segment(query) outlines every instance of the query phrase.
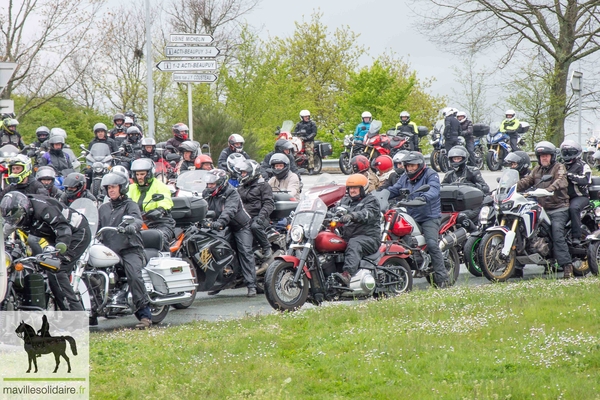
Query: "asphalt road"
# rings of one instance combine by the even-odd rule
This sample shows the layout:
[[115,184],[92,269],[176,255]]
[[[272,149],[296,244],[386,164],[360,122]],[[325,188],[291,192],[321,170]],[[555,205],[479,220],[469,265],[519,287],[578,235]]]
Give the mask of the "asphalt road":
[[[266,314],[275,312],[268,303],[264,295],[259,295],[255,298],[246,298],[246,288],[225,290],[214,296],[209,296],[205,293],[198,293],[194,304],[187,309],[183,310],[170,309],[169,313],[161,325],[175,325],[198,320],[213,321],[243,317],[247,315]],[[100,331],[134,327],[137,321],[133,315],[109,320],[99,317],[99,326],[95,329]],[[302,179],[305,189],[313,186],[318,182],[330,182],[345,183],[347,176],[339,174],[324,174],[317,176],[303,176]],[[478,278],[471,275],[462,264],[457,285],[475,285],[490,284],[486,278]],[[483,177],[491,188],[495,188],[497,184],[496,180],[502,173],[483,171]],[[524,271],[525,279],[543,274],[543,266],[528,266]],[[414,281],[414,290],[428,290],[430,286],[423,277]],[[311,304],[304,307],[313,307]],[[355,301],[347,301],[352,304]]]

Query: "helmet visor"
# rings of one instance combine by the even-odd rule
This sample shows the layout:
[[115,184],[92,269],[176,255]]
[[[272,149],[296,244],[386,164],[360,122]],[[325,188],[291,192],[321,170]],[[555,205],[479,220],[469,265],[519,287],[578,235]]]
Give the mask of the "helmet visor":
[[577,156],[578,152],[578,150],[574,148],[570,147],[566,147],[561,149],[561,155],[565,158],[573,158]]

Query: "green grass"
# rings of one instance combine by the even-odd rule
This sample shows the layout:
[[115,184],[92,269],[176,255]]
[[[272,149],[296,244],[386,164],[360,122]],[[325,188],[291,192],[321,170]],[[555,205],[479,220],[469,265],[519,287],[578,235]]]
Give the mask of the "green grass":
[[600,399],[600,321],[597,303],[600,296],[600,279],[591,278],[573,280],[535,280],[516,283],[454,288],[443,291],[426,290],[382,301],[365,301],[353,306],[335,304],[294,313],[248,317],[233,321],[201,322],[166,328],[154,328],[149,331],[121,331],[91,336],[91,398],[206,399],[516,399]]

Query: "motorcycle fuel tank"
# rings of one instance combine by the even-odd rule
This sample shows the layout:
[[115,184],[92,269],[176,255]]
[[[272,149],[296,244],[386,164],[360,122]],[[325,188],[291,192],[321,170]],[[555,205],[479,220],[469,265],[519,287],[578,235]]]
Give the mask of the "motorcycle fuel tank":
[[324,231],[317,234],[315,241],[315,249],[319,252],[338,252],[345,251],[347,245],[346,241],[336,234],[332,232],[328,231]]
[[112,250],[105,246],[100,244],[95,244],[90,247],[89,252],[89,265],[93,267],[100,268],[104,268],[112,266],[118,264],[120,260],[119,256]]

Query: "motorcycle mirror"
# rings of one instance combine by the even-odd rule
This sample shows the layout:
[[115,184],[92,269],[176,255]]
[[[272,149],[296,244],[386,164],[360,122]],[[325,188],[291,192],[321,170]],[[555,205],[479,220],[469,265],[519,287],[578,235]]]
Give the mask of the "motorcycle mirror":
[[420,187],[414,192],[420,192],[418,193],[426,192],[430,190],[430,185],[424,185]]
[[154,194],[153,194],[151,199],[156,202],[164,200],[164,194],[156,193]]
[[551,175],[543,175],[541,181],[542,182],[547,182],[552,180],[553,176]]
[[87,151],[87,150],[83,144],[79,144],[81,145],[79,147],[83,150]]
[[135,222],[135,218],[132,216],[124,216],[123,218],[123,222],[125,225],[129,225]]

